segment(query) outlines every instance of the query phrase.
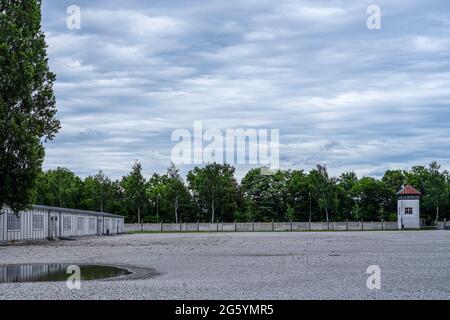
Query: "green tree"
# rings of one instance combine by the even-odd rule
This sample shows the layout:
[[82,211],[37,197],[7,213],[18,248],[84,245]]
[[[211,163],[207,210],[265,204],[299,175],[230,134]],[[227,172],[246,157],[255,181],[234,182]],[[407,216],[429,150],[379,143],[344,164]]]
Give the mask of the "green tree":
[[[300,193],[295,193],[290,199],[290,204],[288,198],[289,193],[287,187],[289,182],[290,172],[279,170],[273,174],[269,175],[264,175],[261,168],[255,168],[248,172],[241,182],[243,195],[246,201],[248,217],[254,220],[267,221],[281,221],[290,219],[289,215],[295,211],[294,206],[296,206],[295,199]],[[291,188],[295,188],[296,181],[291,180]],[[288,212],[289,205],[292,208]],[[301,201],[298,197],[296,201]]]
[[49,70],[44,33],[41,30],[41,1],[31,0],[0,0],[0,150],[0,208],[5,204],[9,206],[15,211],[19,211],[28,207],[35,199],[34,187],[41,170],[45,153],[43,143],[53,138],[60,128],[60,122],[55,119],[56,104],[52,86],[56,76]]
[[287,200],[289,208],[293,208],[288,215],[290,216],[289,220],[305,221],[309,221],[310,208],[312,205],[312,203],[310,207],[310,199],[309,195],[311,191],[309,182],[307,174],[305,174],[303,170],[295,170],[287,172],[286,190],[287,194]]
[[354,208],[357,212],[358,218],[362,218],[365,220],[380,220],[385,218],[384,213],[390,200],[390,195],[382,182],[372,177],[362,177],[354,186],[351,191],[351,193],[356,200],[356,205]]
[[146,187],[146,193],[149,200],[152,206],[154,219],[151,219],[156,222],[165,221],[172,221],[172,209],[170,204],[172,203],[169,195],[168,194],[168,188],[167,175],[161,175],[154,173],[147,182]]
[[448,193],[448,172],[446,171],[440,172],[440,165],[436,162],[432,162],[428,167],[422,166],[415,166],[409,171],[405,173],[406,183],[412,185],[424,195],[421,202],[421,217],[428,223],[434,223],[439,219],[441,208],[446,208],[449,204],[449,199],[450,193]]
[[339,185],[346,191],[349,192],[354,186],[358,181],[358,178],[355,172],[351,171],[350,172],[342,173],[338,180]]
[[89,176],[84,180],[84,184],[82,201],[81,205],[85,210],[89,210],[103,212],[112,212],[110,211],[113,207],[114,201],[114,196],[115,192],[113,184],[110,178],[105,175],[101,170],[99,173],[94,176]]
[[385,173],[382,179],[382,183],[383,183],[387,193],[389,194],[387,202],[386,209],[389,215],[396,213],[397,209],[397,198],[396,193],[405,185],[406,179],[404,172],[400,170],[389,170],[385,172]]
[[227,164],[221,164],[213,163],[207,165],[203,168],[195,168],[189,172],[187,176],[188,186],[191,191],[199,213],[200,220],[208,220],[207,216],[210,217],[209,221],[213,222],[220,219],[224,221],[231,221],[236,213],[239,195],[239,191],[238,184],[234,176],[235,168]]
[[172,221],[177,222],[188,221],[192,222],[198,219],[193,209],[192,198],[179,172],[179,169],[172,163],[165,175],[154,174],[147,182],[147,195],[152,203],[153,221]]
[[129,216],[126,205],[125,204],[125,199],[124,190],[122,186],[121,181],[117,180],[116,180],[111,183],[112,194],[112,198],[111,201],[107,203],[107,212],[121,215],[125,216]]
[[[245,201],[246,209],[245,209],[248,220],[264,221],[274,219],[272,200],[271,202],[269,192],[270,190],[268,177],[261,174],[261,168],[255,168],[247,172],[241,182],[242,190]],[[270,215],[270,219],[266,217]]]
[[80,204],[82,199],[83,181],[71,171],[66,168],[58,168],[55,170],[50,170],[39,175],[36,190],[37,195],[36,199],[38,204],[66,208],[72,208],[76,209],[80,208]]
[[140,162],[136,161],[132,168],[132,171],[126,176],[122,178],[121,185],[123,189],[124,204],[127,209],[127,216],[130,221],[140,223],[142,222],[142,215],[148,207],[148,203],[147,199],[145,186],[146,182],[142,174],[142,166]]
[[382,179],[383,184],[384,183],[385,187],[389,189],[392,192],[397,193],[405,184],[406,179],[405,176],[404,172],[401,170],[387,170],[384,175]]
[[448,184],[448,179],[447,181],[448,171],[440,172],[441,166],[436,162],[432,162],[428,169],[428,175],[424,185],[425,185],[425,193],[423,197],[423,203],[425,207],[431,208],[435,209],[435,222],[436,224],[439,220],[440,207],[441,208],[449,202]]
[[337,195],[339,202],[341,213],[339,217],[342,220],[351,219],[351,213],[354,212],[358,214],[359,207],[355,207],[355,202],[352,196],[351,191],[358,182],[358,178],[355,172],[351,171],[351,172],[344,173],[338,178],[337,189]]
[[336,208],[336,179],[330,178],[327,171],[326,166],[322,165],[317,165],[316,169],[313,169],[309,174],[310,184],[310,188],[314,197],[317,201],[321,212],[325,211],[326,221],[329,222],[330,220],[330,208],[334,205]]
[[426,190],[426,181],[427,181],[429,177],[429,173],[428,169],[424,166],[413,166],[410,171],[405,172],[405,177],[406,183],[404,184],[409,184],[415,188],[423,194],[425,194]]

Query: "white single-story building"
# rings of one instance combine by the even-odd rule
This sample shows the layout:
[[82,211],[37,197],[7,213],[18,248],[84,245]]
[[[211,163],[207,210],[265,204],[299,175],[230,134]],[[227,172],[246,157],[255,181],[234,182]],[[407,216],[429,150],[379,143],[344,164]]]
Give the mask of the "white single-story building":
[[23,211],[18,214],[14,214],[10,208],[4,207],[0,212],[0,241],[30,240],[37,239],[51,239],[77,237],[93,235],[106,235],[119,234],[124,232],[124,216],[107,213],[97,212],[42,206],[33,206],[31,210]]

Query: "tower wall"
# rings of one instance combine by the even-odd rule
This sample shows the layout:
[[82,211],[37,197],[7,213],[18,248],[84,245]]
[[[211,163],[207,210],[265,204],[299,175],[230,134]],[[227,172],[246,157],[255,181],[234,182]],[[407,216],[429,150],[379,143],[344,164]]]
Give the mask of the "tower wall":
[[[398,199],[398,229],[420,229],[420,199]],[[406,213],[407,208],[412,208],[412,214]]]

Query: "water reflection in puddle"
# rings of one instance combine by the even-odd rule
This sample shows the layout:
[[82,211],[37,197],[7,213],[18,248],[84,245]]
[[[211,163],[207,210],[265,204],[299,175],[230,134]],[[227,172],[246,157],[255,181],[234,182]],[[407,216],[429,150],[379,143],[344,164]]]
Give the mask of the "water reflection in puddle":
[[[67,273],[67,268],[72,264],[23,264],[21,265],[18,264],[14,265],[0,265],[0,283],[17,283],[40,282],[53,282],[66,281],[70,277],[71,273]],[[81,280],[92,280],[105,279],[128,275],[132,273],[127,270],[118,267],[99,265],[77,265],[81,271]]]

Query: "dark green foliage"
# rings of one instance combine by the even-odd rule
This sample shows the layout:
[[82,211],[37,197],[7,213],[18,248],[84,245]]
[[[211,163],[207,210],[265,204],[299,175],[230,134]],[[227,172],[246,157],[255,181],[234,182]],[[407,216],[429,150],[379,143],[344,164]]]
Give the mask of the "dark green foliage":
[[95,211],[100,212],[111,212],[114,210],[115,206],[117,190],[117,185],[112,182],[110,178],[105,175],[101,170],[97,175],[87,177],[84,181],[82,196],[81,207],[85,210]]
[[405,173],[400,170],[389,170],[385,172],[382,181],[386,189],[384,191],[388,193],[388,197],[386,205],[386,212],[388,215],[397,211],[397,199],[396,194],[406,182]]
[[310,205],[310,194],[311,190],[308,175],[303,171],[294,170],[287,172],[287,179],[286,183],[287,195],[287,200],[290,212],[288,215],[287,220],[292,221],[309,221],[310,209],[314,206]]
[[[423,193],[423,198],[421,203],[423,212],[428,213],[424,216],[429,224],[433,223],[439,219],[441,215],[448,216],[448,208],[450,204],[449,182],[450,184],[449,173],[446,171],[440,172],[440,165],[436,162],[432,162],[428,168],[419,166],[413,167],[410,173],[406,173],[407,181],[417,183],[420,189],[417,189]],[[445,209],[444,213],[441,209]]]
[[[242,180],[242,188],[247,204],[246,209],[249,220],[260,221],[264,222],[267,221],[278,220],[282,221],[286,219],[288,204],[288,191],[287,186],[288,176],[288,172],[283,171],[279,171],[272,175],[265,175],[261,174],[261,169],[251,169]],[[295,209],[291,203],[290,206],[291,208],[289,212],[291,215],[295,215]]]
[[[310,183],[310,189],[314,198],[315,198],[318,203],[321,214],[325,213],[325,221],[330,221],[330,212],[333,207],[337,213],[338,209],[338,203],[336,183],[336,179],[329,177],[326,167],[319,164],[316,169],[312,170],[309,175]],[[323,218],[318,219],[323,221]]]
[[81,179],[68,169],[64,168],[58,168],[55,170],[50,170],[45,173],[40,174],[37,181],[37,203],[51,206],[67,208],[82,208],[81,201],[83,194],[83,183]]
[[281,170],[272,175],[263,175],[261,169],[253,169],[248,172],[239,185],[234,176],[234,168],[228,165],[212,164],[191,170],[187,176],[187,185],[183,180],[177,168],[172,164],[164,175],[154,174],[146,181],[142,174],[142,166],[136,161],[130,174],[117,181],[113,182],[101,172],[94,176],[89,176],[83,181],[70,171],[62,168],[40,174],[37,192],[39,204],[109,212],[126,216],[128,222],[148,222],[202,222],[215,221],[234,222],[259,221],[263,222],[280,221],[309,221],[311,212],[311,221],[326,221],[328,216],[328,221],[362,220],[369,221],[396,220],[397,193],[406,182],[413,185],[424,194],[422,203],[421,216],[430,224],[435,223],[437,211],[440,219],[449,218],[450,208],[449,197],[450,183],[448,171],[441,171],[438,163],[433,163],[428,167],[414,167],[409,171],[387,171],[381,180],[366,176],[359,180],[354,172],[343,173],[339,178],[330,177],[325,166],[318,166],[309,173],[299,170]]
[[387,217],[385,214],[390,203],[390,197],[393,195],[389,193],[386,186],[381,181],[371,177],[364,177],[357,182],[351,190],[351,193],[359,210],[353,217],[355,219],[361,219],[373,221],[378,221]]
[[6,204],[16,211],[26,208],[34,201],[34,188],[36,180],[40,172],[44,156],[43,141],[52,139],[58,131],[60,126],[59,121],[55,119],[56,107],[53,85],[56,76],[49,71],[44,34],[41,30],[41,1],[29,0],[0,0],[0,152],[0,207]]
[[126,217],[128,221],[142,222],[142,218],[148,208],[148,199],[146,193],[145,187],[146,183],[145,179],[142,174],[142,166],[140,162],[136,161],[133,166],[132,170],[127,176],[123,177],[121,181],[121,185],[123,192],[123,200],[126,211],[128,213]]
[[239,191],[238,184],[234,176],[235,169],[229,165],[213,163],[207,165],[203,168],[196,168],[190,171],[187,176],[188,186],[193,196],[194,203],[198,213],[198,217],[200,221],[229,221],[233,220],[234,215],[237,210],[237,206],[239,195]]
[[176,222],[197,221],[198,217],[193,207],[193,202],[190,194],[179,173],[179,170],[172,164],[168,169],[165,175],[154,174],[147,183],[146,192],[151,204],[151,211],[146,220],[153,222],[158,222],[162,221],[169,222]]

